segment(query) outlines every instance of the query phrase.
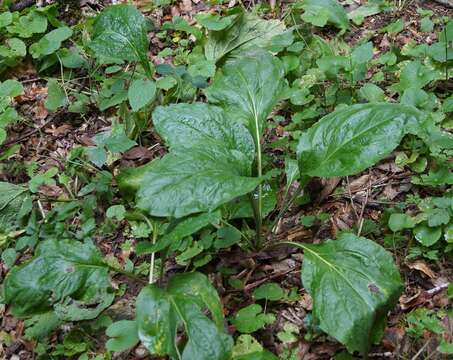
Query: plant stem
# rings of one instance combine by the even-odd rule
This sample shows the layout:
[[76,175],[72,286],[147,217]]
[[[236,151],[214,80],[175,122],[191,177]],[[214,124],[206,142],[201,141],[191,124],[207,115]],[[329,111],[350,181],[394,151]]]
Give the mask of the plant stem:
[[[158,229],[157,224],[153,223],[145,216],[143,216],[143,217],[148,225],[152,230],[152,242],[153,246],[156,243],[158,234]],[[150,265],[149,276],[149,284],[153,284],[154,283],[153,279],[154,275],[155,259],[155,252],[152,252],[151,255]]]
[[[262,186],[261,182],[258,186],[258,198],[253,200],[257,201],[256,202],[256,211],[255,215],[256,229],[256,243],[255,245],[258,250],[261,246],[262,230]],[[257,155],[257,173],[259,178],[263,177],[262,176],[262,158],[259,131],[258,126],[256,129]]]
[[445,24],[444,27],[445,45],[445,80],[448,81],[448,43],[447,32],[446,27],[447,29],[447,24]]

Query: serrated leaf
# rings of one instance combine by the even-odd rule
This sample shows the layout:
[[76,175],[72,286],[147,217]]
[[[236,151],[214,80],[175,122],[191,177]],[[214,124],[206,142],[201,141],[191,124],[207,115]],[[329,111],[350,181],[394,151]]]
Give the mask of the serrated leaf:
[[256,53],[250,53],[240,58],[227,62],[217,74],[214,79],[213,84],[205,91],[209,101],[222,107],[225,111],[229,119],[234,119],[241,122],[246,125],[250,132],[254,137],[257,132],[261,134],[267,117],[280,98],[283,87],[284,68],[282,64],[279,60],[268,53],[264,52],[258,52]]
[[338,110],[324,117],[301,136],[297,149],[300,169],[301,173],[312,176],[329,177],[353,175],[371,166],[386,156],[397,147],[403,136],[409,133],[415,134],[419,132],[425,118],[423,114],[414,108],[397,104],[378,103],[354,105]]
[[[103,262],[101,254],[94,245],[73,240],[46,240],[37,247],[34,258],[25,264],[13,268],[6,277],[4,285],[5,302],[11,305],[11,312],[16,316],[29,316],[50,310],[60,304],[60,310],[65,311],[64,305],[70,305],[69,300],[77,301],[77,303],[91,306],[96,305],[100,298],[104,297],[103,309],[112,303],[114,294],[106,294],[109,287],[108,268]],[[97,313],[93,313],[94,317],[98,315],[102,308],[97,308]]]
[[128,97],[131,107],[134,112],[140,110],[148,104],[154,99],[156,91],[156,86],[154,82],[150,80],[142,79],[134,80],[131,84],[128,90]]
[[[311,244],[304,244],[304,259],[302,273],[302,281],[304,286],[313,298],[313,315],[317,320],[321,329],[344,344],[350,352],[358,351],[362,354],[367,354],[372,341],[378,340],[381,334],[383,322],[388,311],[395,307],[402,290],[402,284],[399,272],[395,266],[392,257],[382,247],[370,240],[350,234],[344,234],[337,240],[315,245]],[[341,320],[341,326],[337,325]]]
[[[223,332],[223,318],[220,301],[216,291],[205,276],[199,273],[187,273],[173,276],[170,280],[166,290],[161,289],[154,284],[146,286],[141,292],[137,299],[136,309],[136,319],[138,327],[138,335],[143,344],[152,354],[164,356],[168,355],[174,359],[189,360],[193,359],[208,360],[226,360],[230,358],[232,346],[232,338]],[[176,331],[178,323],[182,323],[188,340],[181,352],[176,347]],[[209,310],[213,320],[209,319],[202,311]]]

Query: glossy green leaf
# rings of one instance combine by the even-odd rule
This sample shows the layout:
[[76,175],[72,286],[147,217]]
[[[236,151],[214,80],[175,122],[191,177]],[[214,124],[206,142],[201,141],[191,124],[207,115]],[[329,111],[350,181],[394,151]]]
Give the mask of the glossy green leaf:
[[382,159],[395,149],[404,135],[410,133],[414,134],[418,133],[425,119],[424,115],[414,108],[397,104],[378,103],[354,105],[338,110],[324,117],[301,136],[298,146],[297,151],[301,173],[312,176],[329,177],[353,175],[367,168]]
[[[302,7],[305,11],[303,15],[302,14],[302,19],[317,26],[324,26],[327,22],[332,24],[339,28],[343,29],[347,29],[349,26],[349,21],[346,12],[342,6],[335,0],[306,0],[302,3]],[[319,22],[320,17],[326,20]]]
[[148,25],[144,16],[134,6],[122,4],[120,5],[114,5],[107,8],[97,17],[94,23],[93,29],[92,41],[89,46],[94,50],[97,56],[113,59],[132,61],[140,61],[145,67],[149,67],[147,55],[149,43],[147,36],[148,29]]
[[150,80],[142,79],[134,80],[131,84],[128,90],[128,96],[129,102],[133,111],[137,111],[141,109],[150,103],[154,99],[156,91],[156,86],[154,82]]
[[31,45],[29,49],[31,56],[36,59],[40,58],[46,55],[50,55],[56,51],[61,47],[62,42],[68,39],[72,36],[72,30],[68,27],[62,27],[51,31],[48,33],[37,42]]
[[416,220],[412,217],[406,214],[401,214],[397,213],[395,214],[391,214],[388,224],[390,229],[394,232],[400,231],[404,229],[409,229],[415,227],[416,223]]
[[235,18],[230,18],[234,23],[229,28],[218,31],[211,31],[208,36],[205,46],[205,55],[208,60],[217,62],[227,56],[236,56],[249,50],[255,50],[258,48],[266,48],[270,47],[272,38],[284,32],[285,28],[284,24],[278,20],[264,20],[251,14],[237,14]]
[[304,257],[302,273],[303,285],[311,295],[313,299],[313,315],[317,320],[321,329],[344,344],[350,352],[357,351],[365,355],[373,341],[379,341],[387,312],[395,306],[402,291],[402,284],[399,272],[393,262],[391,255],[373,241],[350,234],[345,234],[335,241],[330,240],[321,244],[304,244]]
[[237,197],[248,193],[254,190],[261,180],[257,178],[248,177],[250,169],[242,154],[237,152],[240,156],[236,157],[234,152],[218,147],[201,146],[185,149],[177,149],[156,162],[150,171],[145,175],[142,186],[137,194],[137,206],[154,216],[173,216],[178,218],[197,212],[212,211],[221,205]]
[[[186,273],[176,275],[171,278],[166,290],[161,289],[155,285],[148,285],[142,290],[137,299],[136,310],[136,317],[139,338],[145,347],[153,354],[162,356],[168,355],[173,359],[190,360],[194,359],[207,360],[227,360],[231,357],[232,338],[224,333],[223,315],[219,298],[215,289],[210,283],[206,276],[199,273]],[[182,325],[188,339],[182,351],[176,347],[176,332],[178,324]],[[213,321],[204,314],[204,310],[209,310]]]
[[218,72],[214,79],[213,83],[206,91],[209,101],[222,107],[226,112],[229,119],[240,121],[246,125],[256,140],[257,131],[261,135],[267,117],[280,98],[284,85],[283,79],[284,75],[284,68],[282,64],[279,60],[268,53],[264,52],[258,52],[256,53],[250,53],[239,58],[227,62]]
[[[114,294],[107,293],[110,286],[108,275],[108,267],[103,263],[101,254],[94,245],[73,240],[46,240],[37,247],[34,258],[20,266],[13,268],[7,275],[4,285],[5,302],[11,305],[11,312],[16,316],[28,316],[41,313],[53,308],[68,320],[67,314],[73,314],[72,320],[87,319],[87,313],[82,310],[90,310],[89,314],[94,318],[113,301]],[[88,305],[88,309],[82,308]]]
[[225,147],[233,152],[238,152],[243,153],[237,156],[246,158],[250,165],[253,162],[255,149],[251,135],[245,130],[243,126],[233,121],[225,115],[225,112],[220,108],[203,103],[195,103],[191,104],[176,104],[164,107],[160,106],[156,108],[153,114],[153,121],[155,128],[171,149],[186,148],[198,145]]
[[440,227],[430,227],[424,224],[421,224],[414,228],[414,234],[417,241],[419,242],[423,245],[427,247],[431,246],[438,242],[442,235],[442,228]]

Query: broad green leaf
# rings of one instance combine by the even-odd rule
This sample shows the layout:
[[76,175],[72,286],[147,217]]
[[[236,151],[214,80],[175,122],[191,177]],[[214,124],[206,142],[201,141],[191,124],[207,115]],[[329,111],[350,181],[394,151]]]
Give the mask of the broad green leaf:
[[5,13],[0,14],[0,29],[9,25],[10,25],[13,19],[12,13],[8,11],[3,12]]
[[0,97],[15,97],[21,95],[23,92],[23,87],[22,85],[19,81],[15,80],[9,79],[0,84]]
[[403,136],[409,133],[416,134],[421,131],[421,126],[425,119],[423,114],[414,108],[397,104],[378,103],[354,105],[340,109],[324,117],[301,136],[298,146],[297,151],[301,173],[312,176],[329,177],[353,175],[367,168],[382,159],[397,147]]
[[238,331],[242,333],[252,333],[258,330],[275,321],[275,317],[273,314],[269,314],[263,313],[261,305],[257,304],[251,304],[239,310],[235,316],[231,321]]
[[0,234],[8,232],[15,229],[18,215],[23,203],[27,196],[27,190],[25,187],[13,184],[6,182],[0,182]]
[[178,218],[198,212],[212,211],[221,205],[237,197],[253,191],[262,179],[249,177],[250,168],[242,153],[236,152],[241,155],[236,158],[237,154],[230,150],[214,146],[196,147],[176,150],[155,162],[151,170],[145,176],[141,187],[137,194],[137,206],[154,216],[173,216]]
[[[327,22],[332,24],[341,29],[347,29],[349,26],[349,21],[346,12],[342,6],[335,0],[304,0],[301,6],[305,11],[303,15],[302,14],[302,19],[317,26],[324,26]],[[325,18],[326,20],[319,23],[319,16]]]
[[0,144],[1,144],[6,140],[7,136],[7,135],[6,131],[2,128],[0,128]]
[[440,227],[430,227],[424,224],[421,224],[414,228],[414,234],[417,241],[419,242],[424,246],[428,247],[433,245],[438,242],[442,235],[442,228]]
[[53,53],[59,49],[63,41],[69,39],[72,35],[72,30],[68,27],[62,27],[51,31],[48,33],[37,42],[31,45],[29,49],[31,56],[36,59]]
[[213,83],[206,91],[209,101],[222,107],[225,111],[229,119],[239,121],[246,125],[256,141],[256,135],[262,133],[267,117],[280,98],[283,87],[284,68],[282,64],[279,60],[268,53],[264,52],[258,52],[256,53],[250,53],[240,58],[229,61],[220,69],[214,79]]
[[408,62],[401,72],[400,77],[400,82],[392,86],[392,88],[401,93],[405,90],[410,88],[414,88],[421,89],[430,82],[438,78],[435,71],[422,64],[419,60]]
[[387,312],[393,308],[397,302],[402,290],[402,284],[400,276],[390,254],[385,251],[382,247],[370,240],[350,234],[344,234],[337,240],[315,245],[311,244],[298,245],[304,248],[304,259],[302,273],[303,285],[311,295],[313,299],[313,315],[317,320],[321,329],[345,345],[350,352],[358,351],[366,356],[372,341],[379,341]]
[[106,343],[106,349],[113,352],[120,352],[135,347],[139,341],[136,321],[126,320],[122,320],[114,323],[109,326],[106,330],[106,335],[111,338]]
[[45,108],[50,111],[56,111],[60,107],[64,106],[68,104],[68,100],[65,92],[56,79],[50,79],[47,84],[48,90],[48,94],[47,99],[45,103]]
[[361,25],[366,17],[371,16],[377,14],[381,12],[379,5],[371,4],[367,3],[363,5],[362,5],[348,13],[347,15],[350,20],[352,20],[353,23],[357,25]]
[[[11,312],[16,316],[28,316],[41,313],[53,308],[63,315],[67,315],[69,311],[82,310],[76,313],[78,318],[87,318],[83,310],[91,310],[92,318],[96,316],[112,302],[114,295],[107,292],[110,286],[108,276],[108,267],[103,263],[101,254],[94,245],[73,240],[46,240],[37,247],[34,258],[28,262],[11,270],[6,277],[4,285],[5,302],[11,305]],[[88,309],[80,308],[87,305]]]
[[133,61],[140,61],[146,70],[150,71],[148,59],[147,55],[149,43],[147,36],[148,30],[148,25],[144,16],[134,6],[120,4],[122,5],[114,5],[107,8],[96,18],[93,27],[92,41],[89,45],[95,52],[98,57],[103,57],[120,60]]
[[406,229],[414,228],[416,224],[416,219],[406,214],[401,214],[397,213],[395,214],[391,214],[388,224],[389,228],[394,232],[400,231]]
[[377,102],[383,102],[385,99],[385,94],[383,90],[379,87],[377,85],[370,83],[366,83],[363,87],[359,89],[358,93],[360,97],[370,102],[376,103]]
[[187,148],[198,145],[203,145],[208,146],[211,144],[229,149],[233,152],[237,151],[242,153],[250,164],[253,162],[255,149],[252,137],[241,124],[237,123],[226,117],[224,111],[220,108],[203,103],[195,103],[191,104],[176,104],[164,107],[160,106],[156,108],[153,114],[153,121],[155,128],[159,134],[172,149],[183,148]]
[[222,16],[216,14],[210,13],[200,13],[195,16],[196,19],[201,25],[209,30],[215,31],[219,31],[223,30],[232,25],[234,21],[238,15]]
[[276,356],[265,349],[263,347],[257,340],[250,335],[244,334],[238,337],[235,345],[233,349],[233,360],[275,360],[279,359]]
[[142,79],[134,80],[131,84],[128,90],[128,96],[129,102],[133,111],[137,111],[141,109],[150,103],[154,99],[156,91],[156,86],[154,82],[150,80]]
[[277,301],[283,298],[284,294],[283,289],[276,283],[267,283],[260,286],[253,291],[253,297],[257,300],[264,299],[272,301]]
[[268,48],[271,44],[272,38],[284,32],[285,28],[284,24],[278,20],[264,20],[251,14],[237,14],[237,18],[231,19],[235,23],[228,28],[218,31],[213,31],[209,32],[205,47],[205,56],[209,61],[217,62],[227,56],[237,56],[246,51],[251,50],[255,50],[258,48]]
[[[138,296],[136,306],[136,317],[139,338],[145,347],[153,354],[162,356],[167,355],[174,359],[190,360],[194,359],[207,360],[225,360],[230,359],[232,346],[232,338],[223,332],[224,325],[220,301],[216,291],[205,276],[199,273],[177,274],[169,280],[168,289],[164,290],[153,284],[145,287]],[[188,339],[182,352],[176,346],[177,326],[181,323]],[[213,320],[204,315],[204,310],[209,310]]]
[[404,21],[401,19],[396,20],[398,21],[393,22],[386,26],[381,29],[380,32],[385,32],[393,34],[396,34],[404,30]]

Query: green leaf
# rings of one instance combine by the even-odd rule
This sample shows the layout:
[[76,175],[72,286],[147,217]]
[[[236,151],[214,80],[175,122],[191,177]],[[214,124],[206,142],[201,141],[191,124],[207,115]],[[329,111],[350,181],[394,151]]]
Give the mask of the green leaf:
[[8,11],[3,12],[5,13],[0,14],[0,29],[9,25],[10,25],[13,19],[12,13]]
[[[166,291],[153,284],[146,286],[139,294],[136,305],[136,318],[139,337],[145,347],[153,354],[163,356],[168,355],[174,359],[226,360],[230,359],[233,342],[230,336],[226,335],[223,330],[224,326],[220,300],[216,291],[205,276],[199,273],[187,273],[173,276],[170,280]],[[176,346],[177,324],[181,323],[188,339],[181,353]],[[204,310],[209,310],[213,321],[204,314]]]
[[225,64],[215,77],[212,85],[206,91],[209,102],[217,104],[225,110],[228,118],[240,121],[245,124],[256,140],[256,133],[261,134],[263,130],[267,117],[280,98],[283,87],[284,68],[279,59],[274,57],[268,53],[262,52],[246,54],[240,58],[229,61]]
[[238,14],[236,18],[232,19],[235,23],[228,28],[220,31],[213,31],[209,32],[207,40],[205,44],[205,55],[207,59],[216,63],[228,55],[232,57],[236,56],[249,50],[255,50],[258,48],[268,48],[271,44],[272,38],[284,32],[285,28],[284,24],[278,20],[264,20],[254,15],[253,14]]
[[406,214],[401,214],[395,213],[397,214],[391,214],[388,224],[390,229],[394,232],[400,231],[404,229],[407,229],[414,228],[416,224],[416,220],[410,216]]
[[242,333],[251,333],[256,331],[275,321],[275,316],[272,314],[268,314],[262,313],[262,307],[258,304],[251,304],[239,310],[235,316],[231,321],[238,331]]
[[264,349],[262,345],[254,338],[250,335],[244,334],[238,337],[235,345],[233,349],[233,360],[277,360],[278,358],[274,355],[268,351]]
[[163,158],[156,161],[144,178],[143,184],[137,195],[137,206],[155,216],[173,216],[178,218],[198,212],[213,211],[219,206],[237,197],[252,191],[262,179],[249,177],[254,156],[254,148],[252,138],[243,125],[233,121],[228,121],[223,111],[216,107],[200,103],[172,105],[167,107],[158,107],[153,114],[154,125],[157,131],[170,146],[170,153]]
[[[298,245],[304,248],[304,259],[302,273],[303,285],[311,295],[313,299],[313,315],[317,320],[321,329],[345,345],[350,352],[359,351],[363,356],[367,354],[371,342],[379,340],[387,312],[393,308],[397,302],[402,290],[402,284],[400,276],[391,256],[382,247],[370,240],[350,234],[344,234],[337,240],[315,245],[311,244]],[[337,325],[341,320],[341,326]]]
[[154,82],[150,80],[142,79],[134,80],[131,84],[128,90],[128,96],[129,102],[133,111],[137,111],[141,109],[147,105],[154,99],[156,91],[156,86]]
[[98,57],[103,57],[120,60],[133,61],[140,61],[147,71],[150,71],[148,59],[147,55],[149,43],[147,36],[148,30],[148,25],[144,16],[134,6],[120,4],[122,5],[114,5],[107,8],[96,18],[93,27],[92,41],[89,45],[95,52]]
[[111,206],[107,209],[106,214],[107,218],[115,218],[120,221],[124,219],[126,212],[126,210],[124,206],[122,205],[115,205]]
[[125,320],[121,320],[114,323],[109,326],[106,330],[106,335],[111,338],[106,343],[106,349],[113,352],[120,352],[135,347],[139,341],[136,321]]
[[175,220],[170,223],[166,232],[158,241],[154,246],[151,242],[146,243],[142,241],[144,244],[137,248],[137,253],[141,255],[159,251],[164,249],[172,244],[182,240],[186,237],[191,235],[211,224],[219,224],[221,219],[221,214],[219,210],[211,213],[204,213],[197,215]]
[[116,177],[116,181],[120,192],[122,196],[128,199],[131,199],[139,189],[143,182],[144,177],[147,172],[153,168],[154,162],[150,162],[146,164],[135,168],[130,168],[122,169]]
[[14,34],[18,34],[18,36],[24,38],[28,38],[37,33],[42,33],[46,31],[48,22],[46,16],[42,14],[36,10],[32,10],[26,16],[22,16],[15,22],[7,27],[8,32]]
[[349,106],[336,111],[324,117],[301,136],[298,146],[297,151],[301,173],[312,176],[329,177],[353,175],[367,168],[382,159],[395,149],[405,134],[419,132],[424,118],[423,114],[412,107],[396,104],[378,103],[380,104],[365,104]]
[[68,104],[68,100],[64,91],[62,87],[61,87],[56,79],[50,79],[47,84],[48,90],[48,95],[47,99],[45,103],[45,108],[52,112],[56,111],[60,107],[62,107]]
[[431,21],[429,17],[423,17],[421,21],[420,22],[420,31],[423,32],[432,32],[434,27],[434,23]]
[[379,87],[377,85],[370,83],[366,83],[363,87],[359,89],[359,96],[369,102],[377,103],[375,102],[381,102],[385,100],[385,94],[383,90]]
[[[47,240],[41,243],[37,248],[33,259],[20,266],[15,267],[7,274],[4,284],[5,302],[11,305],[11,313],[18,317],[38,314],[55,308],[62,315],[69,310],[74,310],[80,306],[90,306],[92,319],[113,302],[114,295],[107,292],[110,286],[108,275],[108,267],[103,263],[101,254],[94,245],[73,240],[60,240]],[[82,318],[87,319],[83,312],[71,320],[77,320]]]
[[[349,21],[346,12],[342,6],[335,0],[305,0],[301,6],[305,11],[302,17],[303,20],[313,24],[317,26],[324,26],[327,22],[332,24],[341,29],[347,29],[349,26]],[[320,21],[319,17],[326,20]]]
[[440,227],[430,227],[423,224],[419,224],[414,230],[415,239],[423,245],[427,247],[434,245],[441,238],[442,234],[442,228]]
[[0,182],[0,236],[2,233],[6,233],[15,229],[17,221],[18,214],[27,196],[27,189],[22,186],[17,185],[6,182]]
[[241,152],[238,156],[246,158],[249,164],[253,162],[255,154],[255,149],[251,135],[246,130],[243,126],[233,121],[225,115],[224,111],[217,107],[203,103],[195,103],[191,104],[176,104],[164,107],[158,106],[153,113],[153,122],[156,130],[159,134],[170,147],[171,149],[188,148],[193,146],[215,144],[214,146],[224,147],[233,152]]
[[48,33],[37,42],[31,45],[29,49],[31,56],[36,59],[40,58],[46,55],[50,55],[56,51],[61,47],[62,42],[68,39],[72,36],[72,30],[68,27],[62,27],[54,30]]
[[204,27],[208,29],[208,30],[217,31],[223,30],[232,25],[234,21],[237,17],[237,15],[221,16],[217,14],[209,13],[200,13],[195,16],[196,20]]
[[392,34],[396,34],[404,30],[404,21],[401,19],[398,20],[384,27],[379,31],[384,32],[386,32]]
[[212,211],[221,205],[239,196],[244,195],[254,190],[261,180],[257,178],[248,177],[249,168],[247,171],[248,164],[242,155],[236,158],[234,152],[219,147],[211,146],[200,146],[191,148],[175,150],[161,159],[156,161],[151,170],[145,176],[141,187],[137,194],[137,206],[154,216],[169,216],[180,217],[199,212]]
[[237,243],[240,241],[242,236],[239,230],[232,226],[227,226],[217,230],[217,237],[218,237],[215,242],[214,245],[216,249],[228,248]]
[[363,5],[362,5],[348,13],[348,17],[353,23],[357,25],[361,25],[366,17],[370,16],[375,15],[381,12],[379,5],[371,4],[367,3]]
[[412,88],[416,88],[421,89],[430,82],[437,78],[436,72],[424,65],[418,61],[412,61],[407,64],[401,72],[400,77],[400,82],[391,87],[400,93],[407,89]]
[[13,97],[11,98],[21,95],[23,92],[23,87],[22,85],[19,81],[15,80],[9,79],[0,84],[0,97]]
[[253,296],[256,300],[265,299],[271,301],[277,301],[283,298],[284,294],[283,289],[276,283],[267,283],[260,286],[253,291]]

